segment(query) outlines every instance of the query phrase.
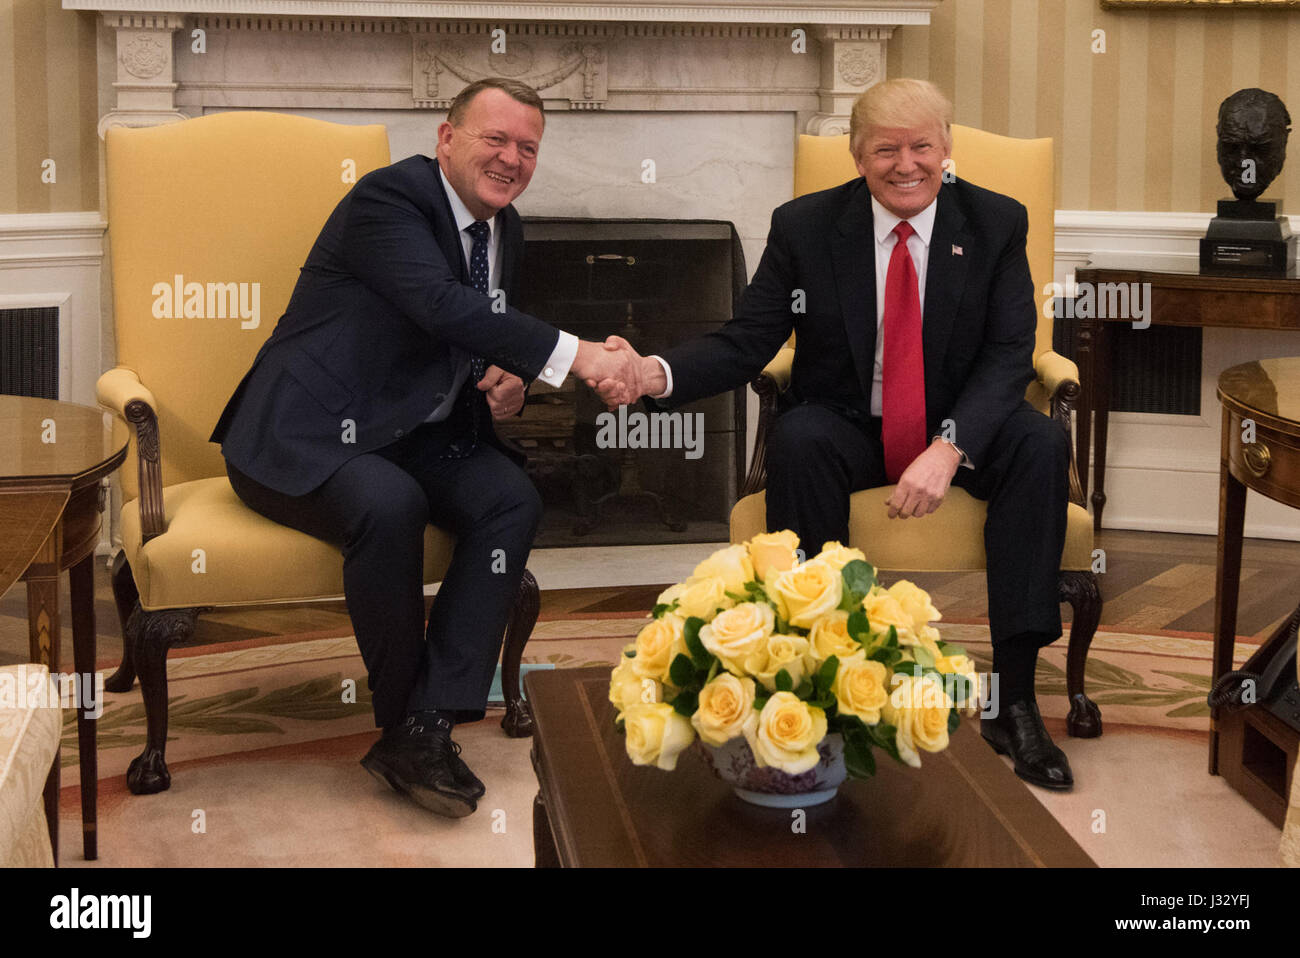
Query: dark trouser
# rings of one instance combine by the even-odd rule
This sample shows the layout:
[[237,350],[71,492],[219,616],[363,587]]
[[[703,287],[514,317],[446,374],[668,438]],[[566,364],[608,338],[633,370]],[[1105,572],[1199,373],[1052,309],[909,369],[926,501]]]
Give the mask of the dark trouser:
[[[439,709],[456,712],[458,722],[482,719],[507,623],[542,512],[541,498],[523,470],[497,449],[480,443],[466,459],[442,459],[446,442],[438,426],[424,426],[386,448],[350,459],[321,486],[304,496],[287,496],[259,484],[228,464],[227,471],[236,494],[251,508],[277,522],[339,546],[344,554],[344,588],[347,606],[366,667],[377,726],[390,727],[412,710]],[[423,589],[423,543],[425,527],[430,523],[456,536],[457,544],[425,629]]]
[[[1057,579],[1066,532],[1068,497],[1068,444],[1060,426],[1025,402],[1005,421],[981,464],[974,469],[959,467],[952,483],[988,504],[985,537],[991,639],[995,647],[1026,633],[1038,633],[1040,643],[1052,642],[1062,634]],[[830,539],[848,544],[850,492],[887,485],[878,419],[856,422],[825,406],[807,404],[792,408],[777,418],[769,443],[766,509],[768,530],[794,529],[810,558]],[[870,543],[855,543],[870,557]]]

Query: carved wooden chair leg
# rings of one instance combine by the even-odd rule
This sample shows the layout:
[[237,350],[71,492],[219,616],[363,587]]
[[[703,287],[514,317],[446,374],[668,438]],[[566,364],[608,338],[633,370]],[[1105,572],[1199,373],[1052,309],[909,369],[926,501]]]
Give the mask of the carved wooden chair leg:
[[138,594],[130,567],[123,552],[119,552],[114,561],[111,574],[111,582],[123,637],[123,650],[122,659],[116,672],[105,681],[105,690],[116,693],[128,692],[133,686],[136,675],[132,657],[132,643],[128,637],[128,624],[132,615],[138,608]]
[[1085,695],[1084,686],[1087,655],[1099,623],[1102,605],[1098,577],[1094,572],[1072,571],[1061,571],[1059,582],[1061,600],[1069,603],[1073,610],[1067,658],[1067,690],[1070,706],[1067,722],[1068,734],[1075,737],[1099,737],[1102,733],[1101,713],[1097,705]]
[[199,610],[195,608],[145,612],[137,606],[127,627],[133,663],[138,672],[146,716],[147,740],[145,750],[131,762],[127,774],[128,789],[134,794],[152,794],[170,788],[170,776],[164,760],[168,722],[168,707],[166,657],[171,645],[191,637]]
[[500,724],[509,737],[530,737],[533,733],[533,721],[529,707],[522,697],[520,678],[520,664],[524,648],[536,623],[540,608],[540,594],[537,582],[531,572],[525,569],[514,609],[507,625],[502,661],[502,687],[506,705],[506,714]]

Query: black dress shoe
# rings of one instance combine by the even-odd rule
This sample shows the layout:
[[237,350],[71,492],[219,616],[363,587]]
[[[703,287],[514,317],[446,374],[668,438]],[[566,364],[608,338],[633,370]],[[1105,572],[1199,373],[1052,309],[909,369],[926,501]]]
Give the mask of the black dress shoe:
[[993,747],[998,754],[1010,754],[1014,761],[1014,772],[1024,780],[1041,787],[1057,790],[1070,790],[1073,785],[1073,777],[1066,755],[1051,740],[1043,724],[1036,702],[1022,700],[1010,705],[994,719],[981,719],[981,734]]
[[459,781],[455,767],[459,750],[450,737],[450,724],[443,721],[426,726],[417,724],[409,717],[406,722],[385,733],[360,762],[378,780],[406,795],[426,809],[448,817],[464,817],[476,811],[477,793]]
[[460,747],[458,743],[451,742],[453,751],[449,761],[455,781],[476,801],[485,793],[485,786],[460,757]]

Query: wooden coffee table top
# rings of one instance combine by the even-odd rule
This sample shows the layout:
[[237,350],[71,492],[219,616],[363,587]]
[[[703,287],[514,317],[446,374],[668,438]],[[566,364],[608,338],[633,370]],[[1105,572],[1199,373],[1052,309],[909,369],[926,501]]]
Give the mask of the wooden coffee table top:
[[963,721],[946,752],[924,755],[922,769],[903,768],[877,750],[877,775],[869,782],[848,781],[830,803],[806,809],[805,832],[796,834],[792,811],[755,807],[738,799],[729,787],[714,776],[694,746],[681,756],[674,772],[634,766],[627,757],[608,698],[609,668],[532,671],[524,679],[535,722],[533,759],[561,864],[569,866],[1091,866],[1095,864],[978,734],[977,719]]

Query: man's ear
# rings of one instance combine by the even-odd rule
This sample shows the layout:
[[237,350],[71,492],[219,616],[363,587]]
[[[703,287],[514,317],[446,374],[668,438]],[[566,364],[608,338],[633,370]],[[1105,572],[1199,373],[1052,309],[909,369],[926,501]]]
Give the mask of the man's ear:
[[449,145],[455,128],[449,123],[445,121],[439,125],[437,132],[437,145],[439,149]]

